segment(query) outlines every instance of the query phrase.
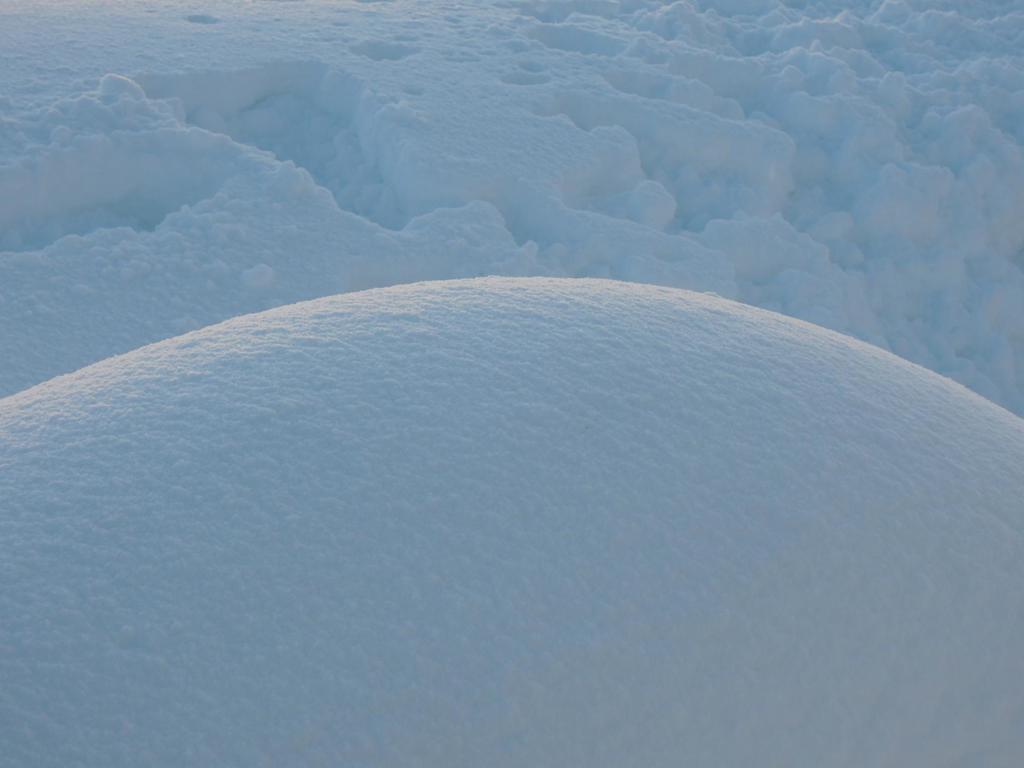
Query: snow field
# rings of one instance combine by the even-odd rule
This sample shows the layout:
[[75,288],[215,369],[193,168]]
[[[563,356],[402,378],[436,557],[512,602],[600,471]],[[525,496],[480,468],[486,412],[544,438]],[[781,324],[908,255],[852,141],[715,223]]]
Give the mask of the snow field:
[[1024,518],[1024,216],[1024,11],[1014,2],[766,0],[275,0],[271,1],[4,0],[0,13],[0,766],[25,766],[737,766],[1016,768],[1024,762]]
[[[0,234],[0,323],[15,330],[0,340],[0,355],[17,362],[0,375],[0,392],[9,393],[104,357],[236,315],[319,295],[425,279],[495,274],[611,277],[715,292],[856,336],[947,375],[1019,413],[1023,407],[1024,280],[1022,276],[1024,181],[1024,79],[1019,43],[1024,17],[1010,5],[894,2],[880,4],[745,2],[540,2],[210,3],[170,7],[110,2],[92,4],[70,26],[60,8],[12,0],[0,36],[13,57],[0,148]],[[113,44],[125,38],[146,40],[144,51]],[[71,44],[78,37],[96,42],[87,52]],[[62,328],[76,328],[73,343],[63,344]],[[163,273],[157,281],[138,280],[141,271]]]

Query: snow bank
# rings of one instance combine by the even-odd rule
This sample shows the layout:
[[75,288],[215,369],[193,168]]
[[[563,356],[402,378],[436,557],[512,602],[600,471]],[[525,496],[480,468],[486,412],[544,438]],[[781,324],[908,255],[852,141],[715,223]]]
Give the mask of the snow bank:
[[[408,107],[385,104],[360,79],[319,65],[279,64],[218,75],[140,78],[147,89],[124,77],[104,76],[98,88],[23,118],[21,129],[35,140],[11,165],[0,165],[0,345],[0,397],[121,352],[239,315],[324,295],[426,279],[459,278],[492,274],[595,275],[731,293],[730,270],[711,250],[693,242],[681,250],[676,239],[638,225],[626,228],[608,217],[547,209],[524,188],[515,194],[553,230],[590,246],[586,259],[564,246],[542,255],[534,242],[516,242],[498,208],[486,200],[453,201],[453,207],[432,206],[412,217],[396,195],[393,173],[425,173],[408,163],[405,150],[420,127]],[[631,201],[639,215],[654,216],[644,201]]]
[[133,352],[0,400],[0,563],[0,715],[6,759],[21,765],[590,765],[1017,766],[1024,757],[1024,596],[1024,475],[1024,423],[955,384],[867,345],[792,320],[705,295],[605,281],[492,279],[423,284],[323,299],[238,319]]
[[[179,4],[6,0],[0,38],[6,61],[0,80],[0,220],[0,360],[0,395],[112,355],[238,314],[332,293],[419,280],[494,274],[611,277],[715,292],[856,336],[955,379],[1019,413],[1024,412],[1024,75],[1024,16],[1012,4],[911,0],[840,2],[600,0],[411,0],[364,3],[245,3],[217,0]],[[275,279],[254,295],[242,274],[265,264]]]

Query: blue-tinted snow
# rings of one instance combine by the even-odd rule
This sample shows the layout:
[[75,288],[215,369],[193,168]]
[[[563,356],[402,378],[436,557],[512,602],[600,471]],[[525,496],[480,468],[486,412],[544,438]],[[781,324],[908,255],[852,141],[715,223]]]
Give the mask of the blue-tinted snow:
[[1024,410],[1024,159],[1024,14],[1019,4],[940,2],[656,2],[652,0],[305,2],[7,2],[0,10],[0,328],[0,395],[114,354],[245,312],[338,292],[423,279],[497,274],[609,277],[711,291],[854,335],[957,380],[1017,412]]
[[689,292],[603,281],[489,279],[441,282],[347,294],[240,318],[107,361],[0,401],[0,707],[1,763],[14,766],[594,766],[847,766],[1012,768],[1024,758],[1024,517],[1024,421],[950,381],[870,346],[773,314]]
[[[1019,2],[698,0],[279,0],[233,1],[1,0],[0,5],[0,766],[355,765],[394,766],[842,766],[1018,768],[1024,761],[1024,472],[1024,429],[1018,417],[912,362],[948,376],[1017,413],[1024,412],[1024,9]],[[632,284],[585,280],[443,282],[358,293],[360,289],[480,275],[617,278]],[[718,299],[639,283],[706,291],[817,324],[812,325]]]

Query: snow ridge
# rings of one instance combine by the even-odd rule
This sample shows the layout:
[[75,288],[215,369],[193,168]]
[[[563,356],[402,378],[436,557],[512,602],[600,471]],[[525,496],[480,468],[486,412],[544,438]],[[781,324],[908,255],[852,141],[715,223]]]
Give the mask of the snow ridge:
[[566,766],[776,765],[1010,768],[1021,761],[1024,540],[1024,422],[946,379],[870,346],[779,315],[684,291],[597,280],[488,279],[431,283],[348,294],[251,315],[144,348],[0,400],[0,557],[6,577],[0,607],[0,720],[7,765],[307,765]]

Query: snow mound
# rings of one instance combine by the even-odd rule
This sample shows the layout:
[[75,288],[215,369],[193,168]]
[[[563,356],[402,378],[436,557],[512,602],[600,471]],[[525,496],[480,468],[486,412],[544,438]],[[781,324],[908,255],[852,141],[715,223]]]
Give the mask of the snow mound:
[[0,400],[0,680],[0,716],[7,759],[21,765],[732,766],[1012,766],[1024,760],[1024,530],[1024,422],[957,385],[880,350],[803,323],[712,297],[663,288],[592,280],[488,279],[422,284],[328,298],[241,318],[132,352]]

